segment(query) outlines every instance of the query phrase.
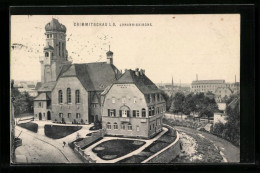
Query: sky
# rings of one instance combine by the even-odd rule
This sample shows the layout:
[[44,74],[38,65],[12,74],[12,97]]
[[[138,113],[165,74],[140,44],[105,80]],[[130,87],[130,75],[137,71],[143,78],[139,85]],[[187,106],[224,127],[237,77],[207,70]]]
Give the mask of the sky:
[[[236,77],[236,81],[240,81],[240,14],[213,14],[177,15],[174,14],[170,15],[62,15],[19,15],[11,16],[11,45],[16,42],[25,46],[14,50],[10,48],[11,55],[10,59],[11,67],[10,75],[13,80],[40,80],[41,73],[39,57],[43,55],[43,49],[45,45],[45,25],[51,21],[52,17],[58,19],[67,29],[67,48],[70,59],[75,63],[80,63],[101,62],[106,61],[106,53],[110,46],[110,50],[114,52],[114,63],[117,68],[123,71],[126,69],[144,69],[147,76],[155,83],[171,83],[172,77],[175,83],[190,83],[196,79],[197,73],[199,80],[223,79],[227,82],[234,82]],[[75,23],[83,23],[101,23],[114,24],[117,26],[75,26]],[[119,26],[123,23],[151,23],[152,26]]]

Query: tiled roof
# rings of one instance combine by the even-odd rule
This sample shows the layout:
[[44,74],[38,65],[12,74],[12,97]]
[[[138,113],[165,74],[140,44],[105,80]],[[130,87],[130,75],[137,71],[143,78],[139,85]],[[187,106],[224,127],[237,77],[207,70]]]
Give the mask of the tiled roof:
[[50,100],[49,96],[45,93],[41,93],[33,100],[38,101],[43,101]]
[[192,81],[192,84],[224,84],[225,82],[225,80],[199,80],[195,81]]
[[123,84],[132,83],[136,85],[142,93],[147,94],[154,93],[158,93],[163,92],[157,88],[157,87],[144,73],[142,74],[139,73],[138,77],[133,70],[126,70],[126,72],[114,83],[119,84]]
[[39,89],[38,88],[38,92],[43,92],[52,91],[56,84],[56,81],[52,81],[52,82],[43,83]]
[[36,90],[37,90],[41,87],[42,83],[41,82],[37,82],[35,89]]
[[87,91],[102,91],[109,85],[118,79],[121,74],[119,70],[113,65],[112,64],[108,64],[105,62],[99,62],[95,63],[77,64],[73,64],[66,70],[64,70],[63,74],[59,77],[69,77],[73,76],[77,77],[80,81],[81,83]]

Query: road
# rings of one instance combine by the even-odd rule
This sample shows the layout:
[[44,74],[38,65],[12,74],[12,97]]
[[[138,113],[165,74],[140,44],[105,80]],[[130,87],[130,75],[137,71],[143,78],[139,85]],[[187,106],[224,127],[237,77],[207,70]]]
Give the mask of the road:
[[203,136],[203,140],[207,140],[211,142],[216,146],[217,146],[220,151],[223,158],[227,162],[239,162],[240,160],[240,149],[229,142],[223,139],[209,133],[198,131],[194,129],[188,128],[186,127],[174,126],[178,131],[186,133],[188,135],[196,135],[199,137]]
[[52,145],[38,138],[36,138],[29,133],[23,131],[20,136],[21,139],[22,137],[22,146],[17,148],[16,151],[16,155],[24,155],[26,158],[28,163],[69,163],[65,156],[62,153],[59,149]]

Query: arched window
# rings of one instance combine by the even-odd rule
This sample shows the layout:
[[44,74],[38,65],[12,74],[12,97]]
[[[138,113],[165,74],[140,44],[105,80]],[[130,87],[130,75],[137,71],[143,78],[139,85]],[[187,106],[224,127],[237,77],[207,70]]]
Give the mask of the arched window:
[[118,130],[116,129],[118,129],[118,124],[116,123],[114,123],[114,129]]
[[47,52],[45,52],[45,57],[49,57],[49,53]]
[[76,100],[75,101],[76,103],[80,103],[80,91],[78,90],[75,91],[75,96]]
[[71,103],[71,89],[69,88],[67,88],[67,103]]
[[107,129],[111,129],[111,123],[109,121],[107,124]]
[[63,103],[63,97],[62,90],[59,90],[58,95],[58,101],[59,103]]
[[142,112],[142,117],[146,117],[146,111],[143,107]]
[[128,126],[128,130],[132,130],[132,126],[129,122]]

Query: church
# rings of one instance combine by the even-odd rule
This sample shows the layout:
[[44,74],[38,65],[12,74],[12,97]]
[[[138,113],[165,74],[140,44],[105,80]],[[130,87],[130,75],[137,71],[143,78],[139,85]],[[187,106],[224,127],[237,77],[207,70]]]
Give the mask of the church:
[[101,94],[107,86],[118,80],[122,73],[113,65],[113,52],[109,50],[106,54],[107,58],[107,62],[100,62],[77,64],[72,64],[68,59],[68,52],[66,49],[66,27],[57,20],[53,18],[45,27],[45,36],[46,42],[43,51],[43,55],[40,59],[41,67],[41,82],[37,83],[36,87],[38,94],[34,101],[34,119],[39,120],[49,120],[57,122],[89,124],[97,120],[101,120]]

